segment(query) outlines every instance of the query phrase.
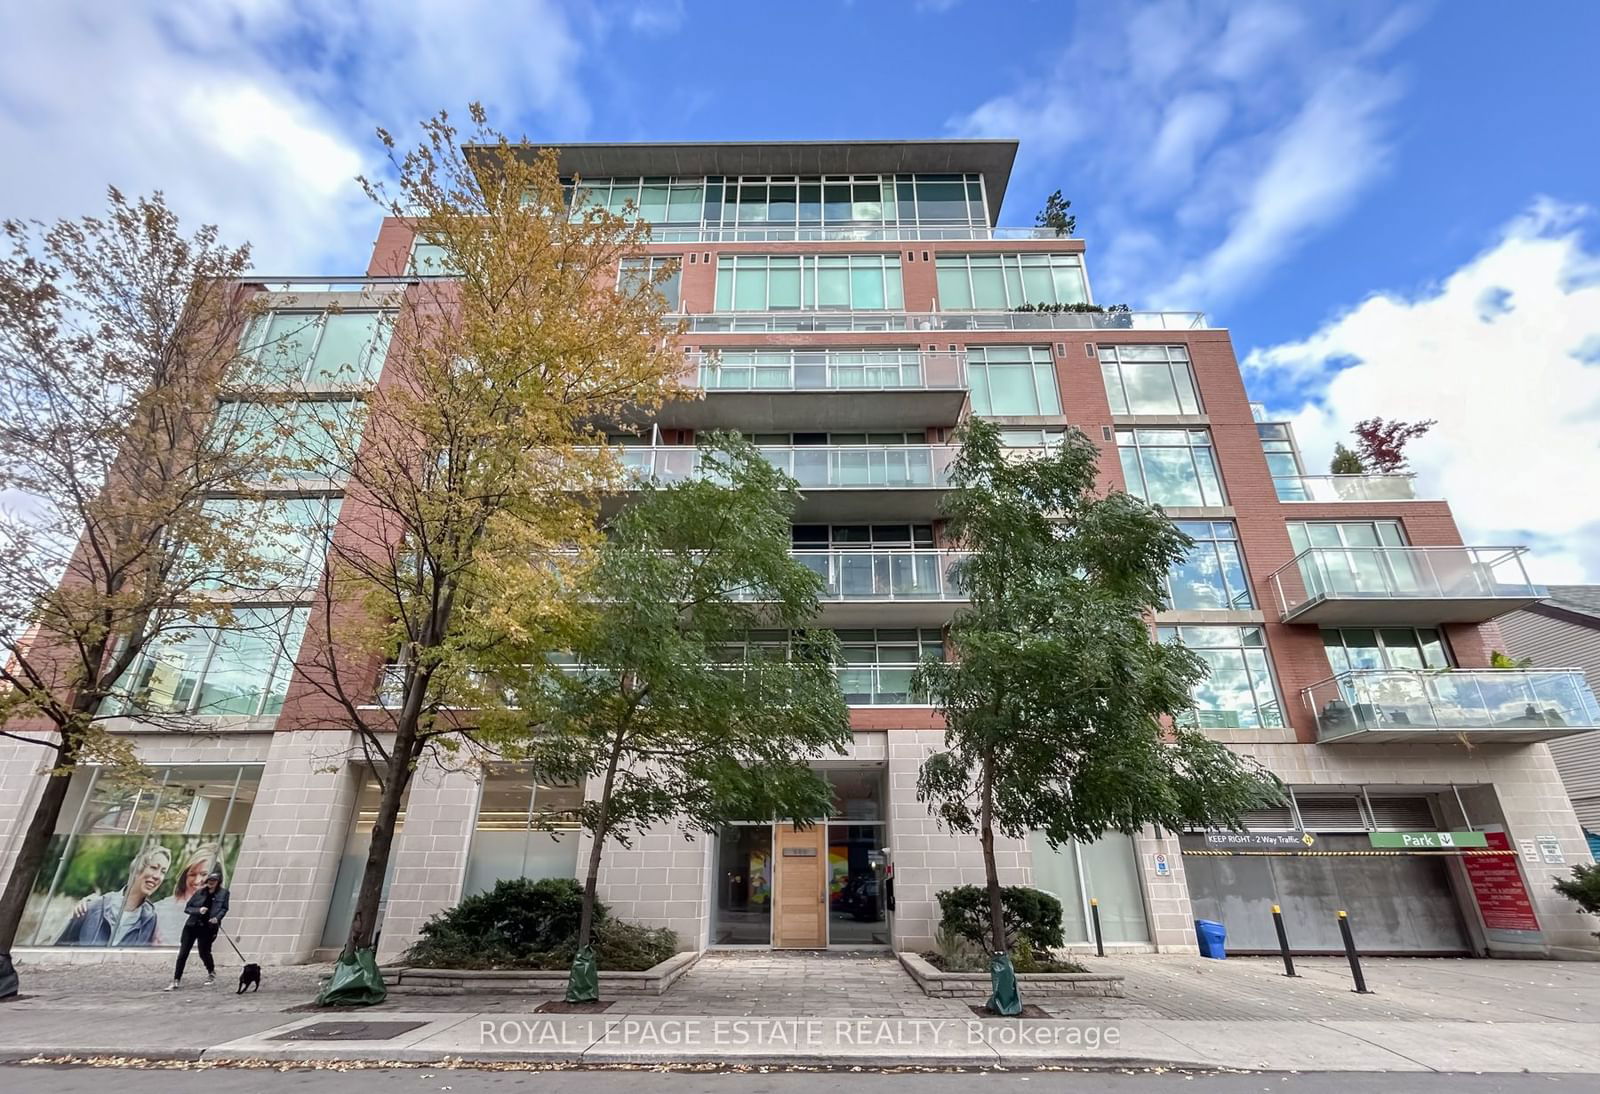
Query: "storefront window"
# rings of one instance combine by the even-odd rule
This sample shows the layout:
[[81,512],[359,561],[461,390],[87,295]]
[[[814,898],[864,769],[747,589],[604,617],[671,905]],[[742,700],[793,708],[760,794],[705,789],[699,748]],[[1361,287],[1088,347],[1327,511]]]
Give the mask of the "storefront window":
[[213,870],[220,870],[228,886],[260,781],[260,765],[192,765],[152,769],[138,782],[117,779],[114,774],[97,767],[79,768],[72,776],[67,797],[23,913],[17,937],[19,943],[38,946],[145,947],[176,946],[184,921],[183,905]]
[[1032,832],[1028,836],[1034,886],[1059,898],[1063,908],[1063,933],[1067,944],[1092,944],[1093,936],[1088,901],[1098,901],[1103,939],[1108,943],[1149,943],[1150,935],[1138,873],[1138,862],[1131,836],[1113,831],[1086,845],[1074,841],[1052,848],[1042,832]]
[[498,881],[517,878],[575,878],[580,827],[577,812],[583,801],[582,787],[541,784],[516,767],[492,768],[484,778],[473,839],[467,862],[463,897],[491,890]]
[[[372,832],[381,802],[382,788],[376,777],[369,770],[358,793],[325,920],[320,945],[327,948],[342,947],[346,942],[353,919],[357,894],[364,873],[371,844]],[[377,926],[381,929],[383,910],[393,878],[395,855],[390,854],[382,886]],[[410,784],[403,793],[393,836],[397,842],[403,830]]]

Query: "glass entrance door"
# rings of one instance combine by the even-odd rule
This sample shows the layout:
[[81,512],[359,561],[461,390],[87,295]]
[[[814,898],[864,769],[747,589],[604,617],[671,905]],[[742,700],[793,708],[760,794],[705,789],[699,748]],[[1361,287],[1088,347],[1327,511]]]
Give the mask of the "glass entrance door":
[[714,919],[712,941],[715,945],[770,945],[774,887],[773,832],[769,824],[731,826],[724,829],[719,836]]

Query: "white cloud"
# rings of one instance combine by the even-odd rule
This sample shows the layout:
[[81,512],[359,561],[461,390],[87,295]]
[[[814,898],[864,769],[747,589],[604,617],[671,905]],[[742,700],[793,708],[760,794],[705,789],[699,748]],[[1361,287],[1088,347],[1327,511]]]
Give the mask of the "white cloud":
[[362,270],[379,214],[361,194],[353,176],[380,167],[373,128],[380,124],[402,131],[444,106],[459,116],[472,98],[488,102],[498,119],[532,118],[560,137],[580,133],[590,117],[575,70],[585,50],[565,16],[544,0],[507,5],[471,0],[444,5],[417,0],[365,0],[339,5],[300,0],[223,0],[192,6],[133,0],[112,4],[59,0],[50,4],[0,5],[0,142],[13,168],[0,177],[0,214],[44,219],[98,212],[108,183],[133,193],[162,189],[187,223],[217,222],[228,240],[250,239],[259,269],[270,273]]
[[679,29],[686,20],[686,12],[683,0],[642,0],[629,13],[628,22],[631,29],[642,34],[665,34]]
[[[1284,262],[1303,241],[1341,214],[1389,166],[1389,118],[1402,86],[1383,56],[1417,21],[1412,8],[1292,5],[1273,0],[1231,4],[1215,0],[1171,0],[1130,9],[1114,5],[1081,8],[1073,20],[1073,36],[1050,69],[950,120],[949,129],[958,135],[1019,137],[1023,141],[1015,186],[1047,192],[1062,183],[1045,171],[1062,171],[1096,196],[1084,226],[1097,239],[1096,281],[1103,299],[1149,306],[1210,309],[1236,298]],[[1162,237],[1160,252],[1118,240],[1129,232]]]
[[1448,498],[1467,543],[1527,543],[1534,548],[1534,577],[1549,583],[1600,581],[1600,251],[1587,249],[1580,229],[1591,220],[1591,211],[1542,199],[1506,226],[1492,245],[1440,282],[1414,294],[1377,293],[1304,339],[1251,352],[1244,368],[1313,389],[1306,404],[1290,412],[1310,469],[1322,471],[1335,440],[1347,440],[1351,425],[1367,417],[1438,420],[1438,426],[1411,448],[1411,462],[1427,495]]

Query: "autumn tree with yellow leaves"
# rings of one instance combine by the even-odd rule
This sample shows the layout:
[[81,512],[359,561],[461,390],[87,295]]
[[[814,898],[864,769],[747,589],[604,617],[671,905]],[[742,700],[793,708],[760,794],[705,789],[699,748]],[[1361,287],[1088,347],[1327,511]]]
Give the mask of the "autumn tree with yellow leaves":
[[370,968],[384,877],[406,788],[421,761],[464,762],[497,744],[468,712],[505,705],[506,697],[483,685],[477,668],[508,634],[539,648],[561,648],[577,582],[597,538],[599,500],[622,473],[604,442],[604,425],[641,419],[675,393],[683,363],[657,282],[671,271],[618,285],[619,263],[648,242],[648,224],[591,207],[570,213],[554,152],[507,140],[475,104],[467,140],[443,113],[425,123],[419,145],[401,153],[393,136],[380,131],[394,170],[392,184],[362,180],[370,196],[413,228],[444,276],[419,278],[400,300],[383,376],[356,421],[343,421],[326,444],[347,496],[299,664],[317,728],[349,728],[360,743],[382,792],[341,966],[356,982],[345,992],[336,978],[326,997],[362,1003],[383,990]]
[[36,750],[45,779],[0,898],[0,996],[17,990],[9,956],[34,878],[45,858],[74,770],[95,763],[128,777],[140,771],[133,746],[109,727],[115,717],[137,715],[147,728],[194,729],[198,696],[152,693],[147,668],[159,651],[191,634],[242,625],[235,608],[245,588],[269,595],[275,580],[262,533],[277,530],[260,490],[275,474],[273,427],[248,429],[218,412],[220,392],[254,398],[241,355],[241,338],[257,314],[255,288],[243,283],[249,249],[226,246],[213,226],[186,235],[161,196],[130,199],[112,188],[105,215],[54,223],[7,221],[0,253],[0,505],[0,736]]

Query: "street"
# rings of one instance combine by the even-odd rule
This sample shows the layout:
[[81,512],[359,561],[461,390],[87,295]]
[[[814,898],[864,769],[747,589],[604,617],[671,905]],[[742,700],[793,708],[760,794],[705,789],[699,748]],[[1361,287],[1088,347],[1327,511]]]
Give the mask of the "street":
[[119,1070],[38,1066],[0,1066],[0,1089],[36,1094],[96,1094],[113,1089],[119,1094],[363,1094],[381,1090],[388,1094],[496,1094],[510,1090],[559,1091],[563,1094],[834,1094],[843,1081],[864,1094],[970,1094],[973,1090],[1030,1094],[1052,1091],[1106,1094],[1443,1094],[1520,1094],[1533,1091],[1600,1091],[1600,1078],[1584,1075],[1543,1075],[1308,1073],[1225,1074],[1188,1072],[938,1072],[872,1073],[744,1071],[716,1072],[625,1070],[496,1071],[428,1068],[348,1071],[209,1068]]

